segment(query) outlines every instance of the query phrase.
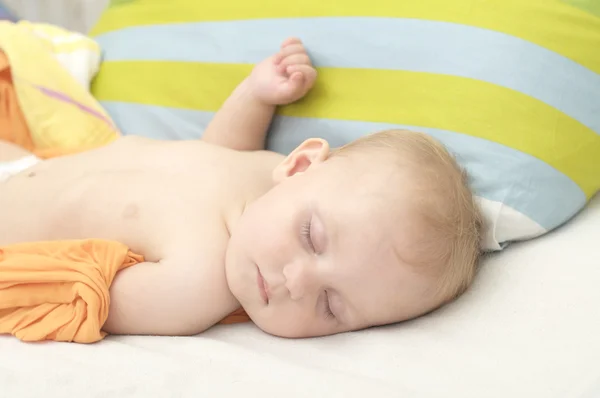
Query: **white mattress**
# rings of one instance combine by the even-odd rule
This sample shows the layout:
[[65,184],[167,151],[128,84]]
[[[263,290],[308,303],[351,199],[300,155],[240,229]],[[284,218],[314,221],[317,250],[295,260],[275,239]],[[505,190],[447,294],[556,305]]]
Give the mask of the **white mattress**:
[[600,396],[600,196],[591,206],[565,227],[543,238],[517,245],[486,260],[473,288],[457,302],[423,318],[394,326],[310,340],[285,340],[265,335],[250,324],[218,327],[200,336],[188,338],[140,337],[110,337],[100,343],[88,346],[56,343],[24,344],[11,337],[0,337],[0,397],[62,397],[68,394],[77,397],[309,397],[465,397],[590,398]]

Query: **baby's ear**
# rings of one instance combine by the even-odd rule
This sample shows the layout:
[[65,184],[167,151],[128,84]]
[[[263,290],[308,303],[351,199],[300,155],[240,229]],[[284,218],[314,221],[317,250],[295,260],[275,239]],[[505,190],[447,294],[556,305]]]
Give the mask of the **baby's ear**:
[[316,138],[312,138],[306,140],[290,153],[273,171],[273,179],[275,183],[279,183],[285,179],[299,173],[303,173],[314,164],[318,164],[323,162],[330,156],[330,148],[328,142],[322,139]]

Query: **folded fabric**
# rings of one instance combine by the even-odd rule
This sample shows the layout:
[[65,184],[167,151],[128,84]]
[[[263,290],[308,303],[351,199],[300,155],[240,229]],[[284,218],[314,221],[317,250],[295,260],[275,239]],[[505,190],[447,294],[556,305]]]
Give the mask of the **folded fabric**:
[[[82,343],[94,343],[104,338],[107,334],[101,330],[108,316],[110,303],[109,289],[117,273],[121,270],[144,261],[143,256],[133,253],[123,244],[113,241],[95,239],[89,240],[54,241],[17,244],[0,248],[0,334],[11,334],[23,341],[38,341],[49,340]],[[238,309],[219,323],[230,324],[250,321],[243,309]]]
[[107,144],[118,138],[120,134],[110,117],[90,93],[88,80],[95,74],[96,60],[90,59],[90,54],[100,50],[90,41],[82,41],[80,36],[46,25],[38,25],[25,22],[15,23],[0,21],[0,115],[0,139],[9,141],[21,146],[42,158],[46,158],[84,151]]
[[66,70],[84,87],[89,90],[92,79],[98,72],[101,60],[101,49],[97,42],[86,36],[80,33],[68,30],[61,27],[50,24],[42,23],[34,23],[23,20],[17,23],[18,26],[38,37]]
[[124,245],[117,242],[100,240],[79,240],[77,241],[59,241],[16,244],[0,248],[0,334],[11,334],[23,341],[34,341],[51,340],[67,342],[92,343],[101,340],[106,334],[101,329],[108,316],[110,302],[109,289],[115,276],[118,271],[143,261],[143,257],[133,253]]

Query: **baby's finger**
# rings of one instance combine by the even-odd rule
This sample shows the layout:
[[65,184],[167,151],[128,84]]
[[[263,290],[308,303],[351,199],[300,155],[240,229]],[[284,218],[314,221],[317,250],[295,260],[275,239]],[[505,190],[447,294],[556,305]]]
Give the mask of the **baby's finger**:
[[288,66],[295,65],[311,65],[311,61],[308,55],[304,53],[300,53],[302,54],[295,54],[288,56],[281,60],[280,65],[287,68]]
[[283,89],[288,93],[286,94],[291,96],[296,95],[300,91],[304,91],[302,87],[305,87],[305,79],[304,75],[300,72],[294,72],[289,78],[285,84]]
[[302,44],[292,44],[281,50],[276,54],[274,56],[274,62],[277,66],[278,65],[287,57],[291,55],[298,54],[306,54],[304,47]]
[[283,48],[293,44],[302,44],[301,40],[299,38],[295,37],[289,37],[283,41],[280,48],[283,49]]
[[301,73],[304,83],[311,84],[314,82],[317,76],[317,71],[312,66],[306,65],[297,64],[295,65],[291,65],[287,67],[286,71],[290,78],[298,73]]
[[306,54],[306,50],[302,44],[293,44],[281,49],[278,54],[279,56],[286,57],[295,54]]
[[293,72],[290,76],[290,80],[295,83],[299,84],[303,83],[304,77],[302,73],[298,71],[295,71],[297,72]]

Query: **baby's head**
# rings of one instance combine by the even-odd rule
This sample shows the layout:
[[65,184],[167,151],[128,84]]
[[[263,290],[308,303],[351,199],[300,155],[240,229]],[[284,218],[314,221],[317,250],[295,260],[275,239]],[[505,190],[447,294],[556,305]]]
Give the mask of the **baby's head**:
[[[426,134],[395,130],[372,134],[332,151],[324,140],[308,139],[289,155],[273,172],[274,187],[248,207],[233,230],[227,253],[226,270],[229,287],[256,325],[268,333],[285,337],[306,337],[331,334],[402,321],[420,316],[450,302],[465,291],[474,277],[480,252],[481,217],[463,172],[443,146]],[[260,295],[263,283],[268,296]]]

